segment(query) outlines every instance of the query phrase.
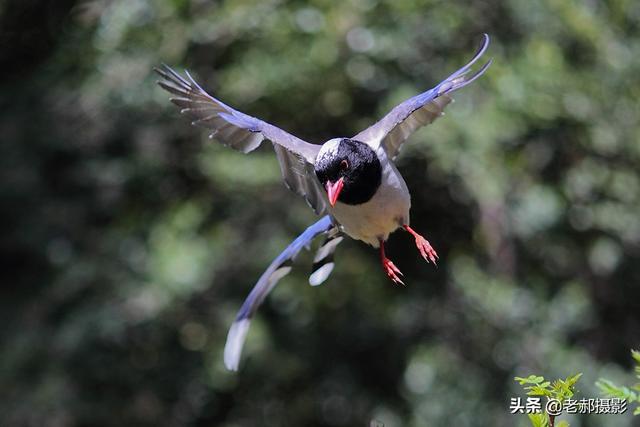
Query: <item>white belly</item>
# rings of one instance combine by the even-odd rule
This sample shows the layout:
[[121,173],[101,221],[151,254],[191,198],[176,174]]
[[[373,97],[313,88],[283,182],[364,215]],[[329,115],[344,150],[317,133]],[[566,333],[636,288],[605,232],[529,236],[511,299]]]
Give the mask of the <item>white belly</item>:
[[387,239],[390,233],[405,224],[409,225],[410,195],[404,180],[392,162],[384,162],[387,164],[383,167],[381,184],[376,193],[368,202],[358,205],[349,205],[339,202],[334,207],[330,208],[330,212],[342,227],[343,231],[351,237],[365,242],[375,247],[379,247],[379,241]]

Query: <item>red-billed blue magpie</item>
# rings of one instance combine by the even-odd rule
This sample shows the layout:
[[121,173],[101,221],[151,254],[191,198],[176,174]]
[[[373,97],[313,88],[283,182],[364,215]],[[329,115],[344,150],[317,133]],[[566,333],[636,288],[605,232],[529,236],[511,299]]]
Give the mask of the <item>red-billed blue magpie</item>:
[[291,270],[291,262],[303,247],[308,247],[316,236],[323,234],[328,237],[315,255],[313,271],[309,280],[312,285],[320,285],[333,270],[333,252],[345,234],[379,249],[383,270],[394,283],[401,283],[401,272],[385,255],[384,244],[390,233],[402,227],[414,237],[417,248],[424,259],[435,263],[438,256],[428,241],[409,226],[410,195],[405,182],[394,163],[403,143],[415,130],[432,122],[443,114],[443,108],[452,101],[450,94],[472,82],[484,73],[491,63],[490,59],[473,74],[471,68],[485,52],[490,38],[485,34],[481,46],[470,62],[433,88],[402,102],[376,123],[353,137],[334,138],[321,145],[310,144],[270,124],[236,110],[205,92],[188,73],[183,77],[165,65],[156,71],[162,78],[158,85],[176,96],[170,100],[181,108],[181,112],[194,119],[193,124],[205,127],[212,131],[210,137],[237,150],[247,153],[257,148],[264,139],[271,141],[279,162],[284,181],[288,188],[302,196],[321,219],[306,230],[275,259],[259,279],[240,310],[228,334],[224,355],[225,366],[231,370],[237,370],[242,349],[252,316],[276,283]]

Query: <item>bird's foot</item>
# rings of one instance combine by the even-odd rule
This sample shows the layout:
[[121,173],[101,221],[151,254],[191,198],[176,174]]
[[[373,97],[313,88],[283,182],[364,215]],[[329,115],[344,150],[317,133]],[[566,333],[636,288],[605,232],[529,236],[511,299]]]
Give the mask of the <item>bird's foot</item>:
[[389,278],[395,283],[404,285],[404,282],[400,278],[403,274],[395,265],[390,259],[384,257],[381,261],[383,269]]
[[436,252],[427,240],[422,236],[416,232],[407,225],[404,225],[404,228],[415,237],[415,242],[418,249],[421,255],[427,262],[432,262],[435,266],[438,258],[439,258]]
[[380,238],[380,256],[381,264],[387,276],[395,283],[404,285],[404,282],[398,277],[403,275],[399,269],[395,265],[391,260],[386,257],[385,252],[384,245],[384,241]]

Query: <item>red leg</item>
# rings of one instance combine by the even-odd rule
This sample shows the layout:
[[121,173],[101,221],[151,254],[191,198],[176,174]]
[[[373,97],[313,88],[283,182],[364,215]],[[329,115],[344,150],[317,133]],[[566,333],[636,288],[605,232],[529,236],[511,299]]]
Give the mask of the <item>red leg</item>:
[[399,269],[395,266],[393,262],[386,257],[384,247],[384,241],[380,240],[380,253],[381,263],[384,270],[388,277],[395,283],[405,285],[398,275],[402,276],[403,275]]
[[438,256],[436,252],[427,240],[407,225],[403,225],[406,231],[412,234],[415,238],[416,245],[422,256],[427,262],[432,261],[435,266]]

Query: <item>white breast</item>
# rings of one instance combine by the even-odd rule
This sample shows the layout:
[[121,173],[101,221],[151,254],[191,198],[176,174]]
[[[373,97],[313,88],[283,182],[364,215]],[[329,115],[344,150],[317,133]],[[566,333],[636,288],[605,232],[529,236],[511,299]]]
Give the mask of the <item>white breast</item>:
[[363,241],[375,247],[379,247],[379,240],[386,240],[391,232],[405,224],[409,225],[410,195],[405,182],[393,162],[387,159],[385,154],[379,152],[382,168],[382,177],[380,186],[374,196],[368,202],[358,205],[349,205],[339,202],[334,207],[330,208],[330,212],[341,225],[344,232],[354,239]]

